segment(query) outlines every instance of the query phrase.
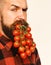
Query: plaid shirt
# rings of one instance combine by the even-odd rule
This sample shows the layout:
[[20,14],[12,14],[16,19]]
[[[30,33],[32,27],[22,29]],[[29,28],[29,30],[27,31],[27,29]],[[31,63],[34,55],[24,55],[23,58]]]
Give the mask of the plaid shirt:
[[35,53],[32,53],[31,57],[28,58],[28,57],[25,59],[24,60],[22,59],[21,58],[17,52],[17,49],[13,48],[12,45],[13,45],[12,41],[6,38],[2,35],[0,33],[0,65],[41,65],[40,59],[38,54],[37,47],[34,52]]

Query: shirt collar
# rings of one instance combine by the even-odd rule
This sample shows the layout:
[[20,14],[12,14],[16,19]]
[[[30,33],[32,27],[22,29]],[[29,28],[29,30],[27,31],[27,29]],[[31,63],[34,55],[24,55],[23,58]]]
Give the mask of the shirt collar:
[[0,33],[0,41],[1,43],[4,47],[5,48],[9,51],[11,49],[13,42],[9,39],[8,39],[3,35]]

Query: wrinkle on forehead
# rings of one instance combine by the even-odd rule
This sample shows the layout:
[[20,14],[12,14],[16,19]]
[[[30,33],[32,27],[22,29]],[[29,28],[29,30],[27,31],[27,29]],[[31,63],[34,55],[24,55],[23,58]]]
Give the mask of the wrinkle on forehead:
[[20,6],[24,8],[27,7],[27,1],[25,0],[5,0],[8,2],[6,3],[14,4],[18,6]]

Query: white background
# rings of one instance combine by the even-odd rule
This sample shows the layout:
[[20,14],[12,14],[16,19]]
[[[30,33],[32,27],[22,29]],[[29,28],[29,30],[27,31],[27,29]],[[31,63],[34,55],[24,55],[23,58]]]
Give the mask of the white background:
[[28,5],[28,9],[29,8],[27,13],[28,13],[27,19],[32,29],[31,33],[32,33],[34,40],[36,43],[38,49],[39,55],[40,56],[42,65],[51,65],[51,0],[27,0]]

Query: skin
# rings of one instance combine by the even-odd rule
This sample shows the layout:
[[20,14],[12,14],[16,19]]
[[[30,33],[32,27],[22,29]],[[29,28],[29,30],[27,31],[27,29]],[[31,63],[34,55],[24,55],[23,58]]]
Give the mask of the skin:
[[2,33],[7,37],[4,33],[4,31],[2,30],[1,19],[2,21],[1,15],[3,18],[3,24],[10,28],[10,27],[16,20],[25,19],[23,20],[27,21],[27,4],[26,0],[5,0],[5,3],[3,7],[2,6],[2,10],[0,10],[0,14],[1,12],[0,17],[0,32]]

